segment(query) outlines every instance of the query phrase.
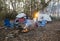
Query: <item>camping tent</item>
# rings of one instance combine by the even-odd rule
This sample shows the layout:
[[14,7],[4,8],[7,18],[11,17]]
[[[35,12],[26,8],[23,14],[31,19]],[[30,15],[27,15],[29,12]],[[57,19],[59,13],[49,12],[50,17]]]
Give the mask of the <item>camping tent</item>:
[[38,21],[46,20],[47,21],[52,21],[51,17],[49,16],[51,15],[45,14],[38,14]]
[[27,16],[25,15],[27,14],[22,13],[19,14],[15,17],[20,18]]

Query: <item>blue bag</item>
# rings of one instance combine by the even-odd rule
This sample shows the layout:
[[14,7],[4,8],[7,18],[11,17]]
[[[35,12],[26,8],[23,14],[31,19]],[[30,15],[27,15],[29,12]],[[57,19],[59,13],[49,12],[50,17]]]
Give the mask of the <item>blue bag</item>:
[[13,28],[13,24],[9,22],[11,21],[7,18],[4,20],[4,26],[11,28]]
[[39,22],[39,26],[44,27],[45,26],[47,21],[45,20],[41,20],[43,21]]

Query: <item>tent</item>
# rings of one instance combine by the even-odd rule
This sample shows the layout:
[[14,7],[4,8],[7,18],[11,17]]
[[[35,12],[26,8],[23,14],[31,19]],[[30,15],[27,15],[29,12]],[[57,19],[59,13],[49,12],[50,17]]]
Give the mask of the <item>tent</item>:
[[49,16],[51,15],[45,14],[39,14],[38,17],[38,21],[46,20],[47,21],[52,21],[51,17]]
[[25,13],[21,13],[19,14],[15,17],[20,18],[25,17],[27,15]]

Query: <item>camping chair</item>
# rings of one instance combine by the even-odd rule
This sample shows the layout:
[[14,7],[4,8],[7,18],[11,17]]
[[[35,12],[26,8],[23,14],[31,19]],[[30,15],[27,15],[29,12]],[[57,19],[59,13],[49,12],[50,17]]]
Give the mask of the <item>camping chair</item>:
[[39,24],[38,26],[44,27],[45,26],[47,21],[46,20],[42,20]]
[[4,22],[4,26],[8,28],[12,28],[13,26],[13,24],[11,24],[9,19],[5,19]]

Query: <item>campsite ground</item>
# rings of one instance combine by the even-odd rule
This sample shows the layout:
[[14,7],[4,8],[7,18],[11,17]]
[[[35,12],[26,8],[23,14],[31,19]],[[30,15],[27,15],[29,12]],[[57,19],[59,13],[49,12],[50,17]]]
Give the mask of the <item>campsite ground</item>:
[[[0,41],[60,41],[60,21],[54,21],[54,22],[49,23],[45,27],[41,28],[41,27],[37,28],[35,30],[33,30],[27,33],[21,33],[15,37],[12,37],[12,38],[9,37],[9,38],[6,38],[6,36],[9,34],[10,31],[9,30],[7,31],[7,30],[4,30],[4,29],[0,30]],[[11,31],[12,31],[12,30]]]

